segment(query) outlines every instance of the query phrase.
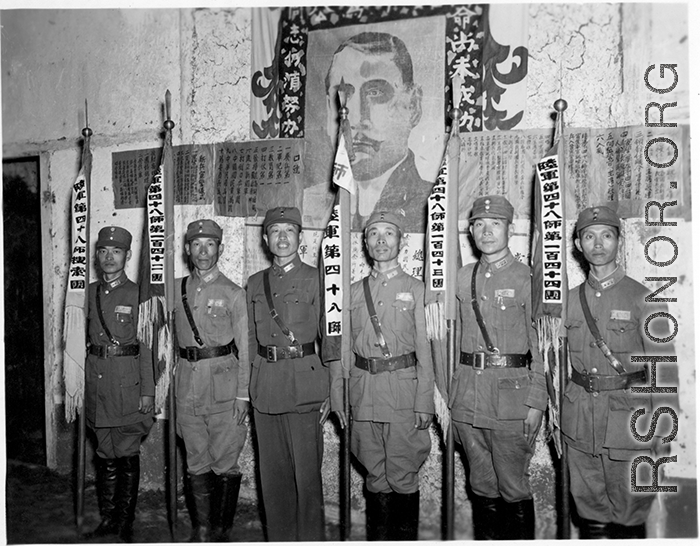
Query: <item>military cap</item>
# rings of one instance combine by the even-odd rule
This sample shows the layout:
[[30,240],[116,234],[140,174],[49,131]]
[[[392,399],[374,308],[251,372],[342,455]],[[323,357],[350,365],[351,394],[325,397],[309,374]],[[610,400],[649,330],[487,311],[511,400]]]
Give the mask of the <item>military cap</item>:
[[101,229],[98,234],[97,247],[117,247],[126,250],[130,250],[132,240],[132,236],[129,231],[121,227],[115,226],[109,226]]
[[222,239],[222,229],[215,221],[208,219],[202,219],[190,223],[187,228],[186,235],[186,242],[188,243],[194,239],[199,238],[210,238],[218,240],[220,242]]
[[513,222],[514,209],[510,202],[504,197],[500,195],[491,195],[477,198],[473,205],[469,219],[470,223],[479,218],[500,218],[505,219],[509,222]]
[[267,210],[263,223],[263,232],[266,233],[269,226],[278,223],[287,223],[297,225],[300,229],[302,228],[301,215],[300,211],[295,207],[275,207],[275,208]]
[[620,220],[616,212],[606,206],[598,206],[585,209],[580,213],[576,225],[576,232],[577,237],[583,229],[592,225],[605,225],[615,227],[619,230],[620,228]]
[[386,222],[391,224],[397,227],[402,234],[403,232],[403,223],[401,218],[396,214],[391,212],[385,211],[379,211],[373,213],[368,220],[364,228],[365,232],[373,224],[381,222]]

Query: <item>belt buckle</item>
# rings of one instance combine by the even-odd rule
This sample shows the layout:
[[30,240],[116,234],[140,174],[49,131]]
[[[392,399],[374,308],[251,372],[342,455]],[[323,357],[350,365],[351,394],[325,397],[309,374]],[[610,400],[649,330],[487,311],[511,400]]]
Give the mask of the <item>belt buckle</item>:
[[198,360],[198,354],[197,347],[192,346],[188,346],[187,348],[186,346],[186,357],[188,361],[193,362],[197,362]]
[[116,352],[117,347],[113,345],[108,345],[104,347],[105,351],[104,350],[105,354],[104,358],[114,357]]
[[599,394],[599,385],[598,378],[593,375],[588,373],[586,369],[584,375],[585,380],[586,378],[587,385],[585,389],[596,398]]
[[507,362],[506,357],[502,356],[499,354],[495,354],[491,355],[488,355],[488,362],[491,367],[500,368],[506,367]]
[[483,353],[473,353],[474,356],[473,367],[474,368],[478,370],[484,370],[485,368],[486,355],[482,352]]
[[291,359],[300,358],[302,355],[301,347],[296,345],[291,345],[288,350],[289,358]]
[[267,354],[267,361],[270,362],[277,362],[278,359],[277,354],[277,346],[272,345],[268,345],[266,348]]
[[374,358],[369,358],[368,361],[368,368],[369,373],[373,375],[377,374],[377,360],[373,359]]

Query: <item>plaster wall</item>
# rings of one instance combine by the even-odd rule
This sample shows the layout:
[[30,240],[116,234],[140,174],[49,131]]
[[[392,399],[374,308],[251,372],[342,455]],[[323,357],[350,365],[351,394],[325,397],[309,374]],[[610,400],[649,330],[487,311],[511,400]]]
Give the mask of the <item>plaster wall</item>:
[[[93,129],[92,242],[101,226],[115,224],[128,227],[134,235],[134,257],[140,252],[143,210],[113,210],[111,154],[120,151],[161,146],[163,96],[167,88],[173,93],[174,145],[248,140],[251,43],[251,9],[58,10],[6,11],[0,15],[2,24],[3,153],[6,158],[41,154],[41,169],[45,316],[48,461],[51,467],[70,472],[73,428],[63,421],[61,332],[68,254],[69,187],[77,175],[85,98],[89,105],[89,125]],[[644,105],[651,100],[662,101],[644,86],[643,73],[650,64],[677,63],[680,82],[669,101],[677,99],[678,107],[667,110],[666,122],[689,123],[686,6],[642,4],[530,4],[528,105],[521,129],[552,128],[552,103],[561,96],[567,99],[566,126],[594,128],[644,124]],[[676,240],[683,255],[667,273],[680,279],[670,292],[681,303],[669,304],[680,325],[677,343],[681,408],[678,441],[673,446],[679,462],[666,468],[669,476],[695,477],[695,382],[692,307],[692,275],[690,223],[681,222],[677,228],[663,228]],[[176,232],[181,234],[189,221],[199,217],[213,217],[223,226],[227,238],[220,268],[236,282],[245,286],[245,227],[241,219],[213,216],[213,206],[176,206]],[[556,530],[553,461],[541,437],[531,467],[538,518],[537,537],[554,539]],[[442,473],[442,445],[434,428],[432,453],[421,474],[421,538],[439,538]],[[625,221],[624,263],[637,279],[658,273],[646,261],[641,250],[651,234],[639,220]],[[328,518],[338,518],[338,434],[330,422],[325,429],[324,483]],[[163,424],[160,420],[144,446],[144,487],[163,488]],[[456,462],[456,538],[471,538],[471,513],[466,495],[464,468],[458,456]],[[361,475],[352,471],[353,538],[363,538],[364,504]],[[249,442],[242,456],[243,496],[256,499],[253,449]],[[663,521],[663,500],[653,510],[651,521]],[[130,278],[138,278],[135,257],[126,267]],[[571,266],[571,284],[577,284],[583,276]],[[176,264],[176,277],[185,274],[184,260]],[[182,239],[177,238],[176,256],[182,254]],[[652,532],[663,534],[663,527],[657,524]]]

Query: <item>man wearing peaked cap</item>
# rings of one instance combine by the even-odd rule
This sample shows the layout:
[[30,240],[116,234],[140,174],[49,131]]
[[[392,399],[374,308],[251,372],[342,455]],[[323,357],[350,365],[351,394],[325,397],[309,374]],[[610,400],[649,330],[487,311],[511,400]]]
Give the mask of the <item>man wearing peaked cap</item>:
[[331,404],[342,426],[352,426],[351,450],[366,470],[367,506],[367,540],[417,540],[419,511],[419,470],[429,455],[431,444],[428,428],[433,418],[434,371],[426,330],[423,282],[405,273],[399,263],[399,253],[403,245],[402,220],[393,212],[379,211],[371,215],[364,229],[365,245],[374,265],[369,275],[351,286],[352,346],[356,362],[349,372],[352,423],[346,423],[343,408],[343,377],[342,362],[331,362]]
[[101,522],[90,536],[97,537],[116,535],[125,542],[133,541],[133,527],[140,475],[140,445],[154,422],[153,405],[155,390],[151,353],[136,337],[139,303],[138,286],[128,279],[124,271],[126,262],[130,259],[132,236],[126,229],[116,226],[109,226],[101,229],[98,234],[96,259],[99,271],[99,280],[90,284],[88,296],[88,325],[89,347],[86,365],[86,391],[85,403],[87,423],[97,438],[96,482],[100,508]]
[[325,539],[325,529],[321,469],[323,449],[323,426],[329,411],[329,374],[318,353],[317,343],[322,342],[320,277],[318,270],[302,262],[298,253],[301,236],[301,214],[295,207],[277,207],[267,211],[263,224],[263,239],[274,259],[271,267],[250,277],[247,289],[248,314],[250,327],[249,347],[252,363],[250,390],[255,422],[263,506],[266,518],[266,538],[270,541],[320,541]]
[[218,261],[224,249],[221,227],[211,219],[201,219],[188,224],[185,239],[185,250],[191,264],[191,275],[176,281],[177,294],[175,316],[179,346],[179,358],[175,379],[175,389],[178,433],[184,440],[187,453],[187,468],[197,519],[192,541],[229,541],[242,478],[238,459],[246,441],[247,429],[245,422],[249,403],[248,390],[250,371],[250,360],[248,356],[248,325],[244,290],[229,279],[218,268]]
[[[660,422],[652,438],[635,437],[629,428],[633,411],[641,409],[645,415],[636,420],[636,431],[648,431],[652,403],[651,393],[633,393],[631,387],[645,387],[649,378],[644,363],[632,362],[630,355],[673,355],[671,343],[650,343],[643,330],[647,316],[668,311],[665,303],[648,303],[644,300],[650,291],[646,287],[627,276],[617,261],[619,242],[620,218],[607,206],[596,206],[581,211],[576,226],[575,246],[582,253],[590,268],[586,281],[569,291],[566,324],[572,371],[564,394],[561,412],[561,429],[568,447],[568,466],[572,493],[580,519],[580,537],[593,539],[614,538],[642,538],[646,536],[645,524],[655,497],[654,493],[631,492],[631,474],[636,476],[636,484],[648,486],[652,483],[651,466],[644,462],[632,471],[632,463],[637,457],[650,456],[655,460],[668,454],[670,446],[661,443],[671,426]],[[674,364],[665,363],[658,371],[657,385],[678,384]],[[651,335],[660,340],[670,335],[667,321],[657,319],[648,323]],[[678,408],[677,394],[656,394],[653,399],[654,405]]]
[[476,198],[469,219],[471,236],[481,255],[477,262],[464,266],[458,273],[458,293],[461,321],[461,352],[453,380],[450,406],[456,434],[466,453],[468,461],[475,539],[502,539],[519,540],[535,538],[535,511],[528,470],[547,400],[543,363],[538,350],[537,334],[532,324],[531,279],[529,267],[517,261],[509,249],[509,240],[514,231],[512,206],[504,196],[494,195]]

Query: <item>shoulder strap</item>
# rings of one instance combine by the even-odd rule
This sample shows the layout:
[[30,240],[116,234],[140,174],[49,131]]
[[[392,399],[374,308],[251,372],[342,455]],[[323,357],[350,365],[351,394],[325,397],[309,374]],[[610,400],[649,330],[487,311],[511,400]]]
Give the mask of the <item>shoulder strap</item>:
[[269,309],[270,314],[282,331],[284,335],[288,338],[292,345],[298,345],[298,341],[291,330],[286,325],[275,309],[272,297],[269,278],[269,268],[263,272],[263,282],[265,294]]
[[183,307],[194,336],[196,342],[201,346],[205,345],[204,344],[200,336],[190,309],[187,299],[186,282],[188,277],[183,277],[181,283],[181,290]]
[[498,353],[498,349],[493,344],[487,331],[483,316],[480,310],[476,294],[476,281],[477,273],[480,262],[477,261],[473,270],[471,282],[471,302],[473,310],[474,311],[476,320],[489,351]]
[[391,353],[381,330],[381,327],[371,295],[369,285],[369,275],[363,279],[363,286],[365,299],[371,322],[378,340],[379,345],[385,358],[391,358]]
[[101,287],[99,283],[96,286],[96,304],[98,317],[100,321],[102,328],[112,344],[119,345],[119,343],[113,336],[107,326],[104,319],[103,312],[101,306],[101,296],[100,298]]
[[591,333],[595,339],[596,344],[608,360],[610,364],[618,374],[626,373],[624,368],[617,358],[613,355],[602,336],[592,315],[585,295],[585,287],[586,281],[579,286],[579,297],[587,325]]

